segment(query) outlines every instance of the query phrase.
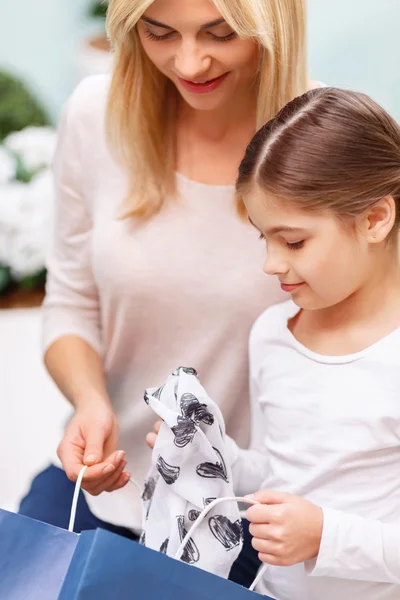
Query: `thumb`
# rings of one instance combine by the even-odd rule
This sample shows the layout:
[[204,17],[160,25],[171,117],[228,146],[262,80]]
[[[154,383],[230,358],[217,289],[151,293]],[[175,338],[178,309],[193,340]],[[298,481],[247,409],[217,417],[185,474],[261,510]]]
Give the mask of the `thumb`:
[[85,442],[86,441],[84,457],[84,464],[89,466],[102,461],[103,459],[103,452],[105,440],[104,432],[96,426],[93,426],[87,429]]
[[287,503],[291,495],[284,492],[265,490],[260,491],[246,496],[249,500],[253,500],[259,503],[264,504],[272,505]]

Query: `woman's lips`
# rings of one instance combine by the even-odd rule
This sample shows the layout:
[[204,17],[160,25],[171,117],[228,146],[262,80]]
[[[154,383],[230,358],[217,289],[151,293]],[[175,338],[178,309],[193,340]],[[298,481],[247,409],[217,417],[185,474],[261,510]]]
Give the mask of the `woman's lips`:
[[281,282],[281,287],[283,291],[291,293],[303,285],[304,285],[304,282],[299,283],[295,284],[285,284]]
[[192,93],[199,94],[206,94],[212,92],[218,88],[228,76],[229,72],[214,79],[208,80],[202,83],[198,83],[191,81],[186,80],[178,77],[180,84],[188,91]]

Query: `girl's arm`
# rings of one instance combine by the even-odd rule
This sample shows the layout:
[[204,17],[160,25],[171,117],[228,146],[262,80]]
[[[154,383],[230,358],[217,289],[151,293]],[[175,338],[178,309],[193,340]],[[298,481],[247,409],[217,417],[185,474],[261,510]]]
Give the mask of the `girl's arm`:
[[378,520],[368,519],[355,515],[328,508],[323,508],[323,529],[319,553],[317,558],[305,564],[310,576],[322,576],[385,583],[400,584],[400,522],[395,523],[384,523]]
[[254,493],[259,490],[269,474],[269,462],[263,440],[265,432],[264,416],[260,407],[256,390],[256,385],[253,377],[251,377],[250,382],[251,414],[251,443],[249,449],[241,449],[231,437],[226,437],[227,452],[229,457],[232,470],[234,491],[236,495],[241,496]]

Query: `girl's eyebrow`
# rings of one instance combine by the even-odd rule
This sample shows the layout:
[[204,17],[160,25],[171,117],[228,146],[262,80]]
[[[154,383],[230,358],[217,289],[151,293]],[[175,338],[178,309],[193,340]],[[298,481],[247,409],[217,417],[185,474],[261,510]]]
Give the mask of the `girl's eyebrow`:
[[[273,235],[282,232],[303,232],[304,230],[303,228],[286,226],[287,225],[279,225],[269,229],[264,232],[269,235]],[[248,215],[248,219],[252,226],[256,228],[259,231],[261,231],[253,222],[250,217]]]
[[[141,19],[148,24],[158,27],[170,30],[174,28],[170,26],[157,21],[145,16],[142,16]],[[216,20],[215,20],[205,24],[200,27],[201,30],[206,29],[212,28],[222,24],[225,23],[225,19],[221,18]]]

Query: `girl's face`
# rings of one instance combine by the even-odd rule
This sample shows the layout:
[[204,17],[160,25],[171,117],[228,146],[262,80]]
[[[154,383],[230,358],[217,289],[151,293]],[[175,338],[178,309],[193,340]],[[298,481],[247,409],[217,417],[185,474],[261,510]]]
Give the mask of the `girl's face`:
[[210,0],[155,0],[145,12],[137,26],[138,32],[144,51],[156,67],[174,83],[183,98],[192,108],[200,110],[213,110],[224,107],[230,102],[240,102],[248,96],[256,79],[259,62],[259,54],[258,45],[251,40],[240,40]]
[[372,275],[370,272],[369,245],[364,236],[337,219],[330,211],[310,213],[290,204],[282,202],[255,186],[244,199],[251,223],[259,230],[266,241],[267,253],[264,270],[267,274],[278,275],[283,290],[290,293],[294,302],[301,308],[311,310],[331,307],[343,301],[359,290]]

